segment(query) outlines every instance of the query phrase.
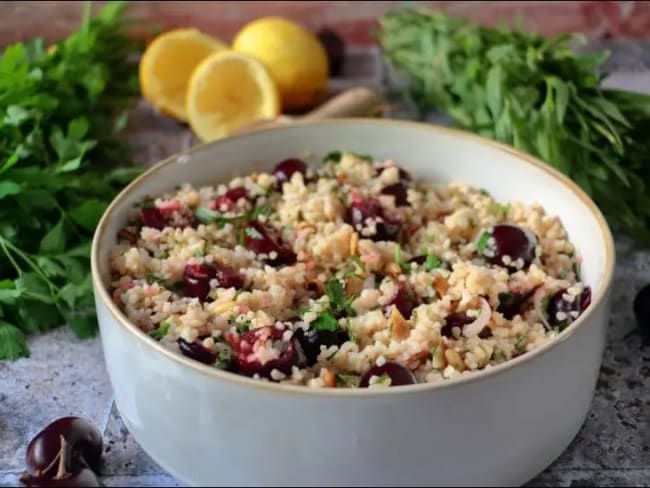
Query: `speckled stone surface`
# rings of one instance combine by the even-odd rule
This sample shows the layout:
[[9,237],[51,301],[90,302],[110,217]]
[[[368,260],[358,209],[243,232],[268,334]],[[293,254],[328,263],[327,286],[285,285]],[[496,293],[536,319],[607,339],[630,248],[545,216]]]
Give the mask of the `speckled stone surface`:
[[[79,342],[64,328],[28,338],[32,357],[14,362],[0,362],[0,486],[16,486],[24,464],[25,447],[32,436],[49,422],[61,416],[78,415],[89,418],[103,433],[105,445],[102,482],[107,486],[178,486],[177,482],[152,461],[129,434],[114,405],[98,338]],[[636,327],[632,313],[632,301],[637,290],[650,280],[650,250],[630,250],[628,244],[619,238],[617,242],[617,263],[609,338],[592,407],[583,427],[569,447],[550,467],[529,483],[530,486],[650,486],[650,339],[644,339]],[[187,130],[172,122],[161,119],[146,109],[139,109],[132,122],[131,137],[140,161],[154,162],[194,143]],[[621,48],[619,40],[614,53],[619,59],[612,63],[619,69],[607,83],[612,86],[650,92],[650,44],[639,50],[638,43],[629,43],[627,49]],[[381,85],[382,71],[373,62],[356,64],[363,71],[348,74],[348,79],[334,81],[336,89],[357,83],[374,86]],[[540,429],[544,428],[545,419],[540,419]]]

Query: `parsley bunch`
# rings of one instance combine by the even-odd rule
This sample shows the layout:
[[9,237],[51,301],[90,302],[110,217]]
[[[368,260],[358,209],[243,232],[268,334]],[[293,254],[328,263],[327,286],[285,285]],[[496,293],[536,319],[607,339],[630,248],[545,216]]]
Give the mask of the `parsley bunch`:
[[399,9],[387,13],[380,20],[379,41],[386,59],[409,76],[410,85],[405,95],[419,110],[440,109],[449,114],[460,128],[506,143],[540,158],[569,176],[593,198],[614,225],[626,231],[640,243],[650,242],[650,140],[650,96],[599,87],[604,75],[599,72],[609,53],[576,55],[570,47],[571,34],[547,40],[536,34],[501,28],[489,28],[461,19],[450,18],[443,13],[422,9]]
[[126,111],[138,95],[137,66],[133,57],[141,51],[143,43],[130,38],[125,31],[126,23],[122,18],[124,2],[109,2],[97,17],[91,18],[89,2],[86,6],[82,26],[67,38],[46,49],[41,39],[6,46],[0,60],[0,359],[14,359],[28,354],[23,334],[45,330],[67,323],[79,338],[94,335],[96,326],[89,266],[89,254],[91,239],[99,218],[114,195],[142,169],[134,166],[118,166],[114,163],[128,161],[127,145],[116,137],[127,122]]

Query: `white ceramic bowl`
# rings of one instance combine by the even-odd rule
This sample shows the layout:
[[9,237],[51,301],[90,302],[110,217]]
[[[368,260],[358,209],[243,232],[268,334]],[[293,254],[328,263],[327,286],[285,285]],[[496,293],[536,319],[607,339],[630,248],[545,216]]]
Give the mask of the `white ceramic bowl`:
[[[243,136],[194,148],[157,165],[123,191],[109,207],[97,229],[91,254],[97,310],[105,359],[117,405],[128,429],[152,458],[182,482],[195,485],[521,485],[543,470],[566,448],[583,423],[593,395],[605,342],[614,260],[613,242],[607,224],[594,204],[576,185],[544,164],[505,146],[465,133],[431,125],[397,121],[352,119],[296,125]],[[260,382],[210,367],[168,351],[130,323],[109,298],[109,250],[126,220],[127,210],[147,195],[155,195],[185,181],[200,185],[216,183],[253,170],[270,169],[277,161],[309,151],[319,158],[337,148],[397,161],[417,178],[441,181],[458,180],[486,189],[499,200],[539,201],[549,213],[558,214],[583,257],[583,279],[593,290],[592,304],[584,314],[551,344],[496,367],[437,384],[422,384],[382,390],[354,389],[317,389]]]

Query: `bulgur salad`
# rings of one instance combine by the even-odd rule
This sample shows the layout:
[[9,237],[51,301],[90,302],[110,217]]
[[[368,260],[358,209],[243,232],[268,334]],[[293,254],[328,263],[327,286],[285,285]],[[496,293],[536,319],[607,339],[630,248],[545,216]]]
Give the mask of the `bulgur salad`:
[[579,258],[558,217],[546,215],[541,205],[495,201],[487,191],[456,182],[448,184],[415,181],[407,171],[392,161],[377,161],[367,156],[337,150],[313,167],[296,157],[279,162],[272,173],[261,172],[234,178],[228,183],[196,188],[186,183],[167,193],[144,200],[134,209],[129,225],[122,229],[111,253],[112,296],[130,321],[169,349],[216,368],[262,380],[315,387],[384,387],[443,381],[502,363],[551,341],[587,308],[591,298],[590,289],[579,281]]

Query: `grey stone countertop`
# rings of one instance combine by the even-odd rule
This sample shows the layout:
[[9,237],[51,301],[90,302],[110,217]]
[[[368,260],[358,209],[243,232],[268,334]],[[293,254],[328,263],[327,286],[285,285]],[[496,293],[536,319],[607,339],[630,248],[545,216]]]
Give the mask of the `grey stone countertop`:
[[[86,417],[99,427],[104,437],[104,466],[101,481],[107,486],[178,486],[177,482],[152,461],[129,434],[115,408],[98,338],[82,341],[75,339],[66,327],[28,338],[32,357],[12,362],[0,362],[0,486],[16,486],[24,464],[25,448],[32,436],[54,419],[70,415]],[[617,241],[617,262],[608,340],[595,396],[588,416],[580,432],[563,454],[548,468],[531,482],[529,486],[650,486],[650,343],[642,338],[634,322],[632,303],[636,291],[650,280],[650,250],[630,251],[620,237]],[[193,144],[192,136],[173,122],[165,120],[140,106],[133,120],[133,139],[138,159],[151,163]],[[610,86],[650,92],[650,42],[615,42],[611,46],[614,54],[609,66],[616,72],[606,81]],[[333,84],[340,88],[356,83],[383,87],[385,74],[374,51],[357,50],[350,53],[354,73],[346,73],[347,80],[334,80]]]

